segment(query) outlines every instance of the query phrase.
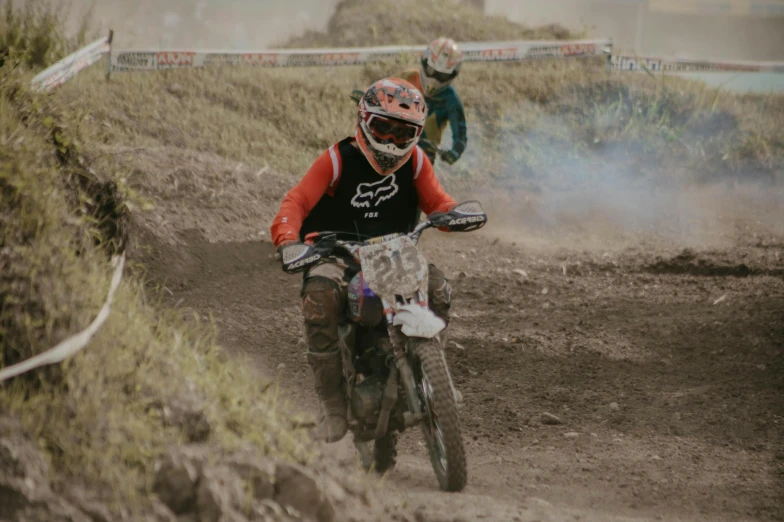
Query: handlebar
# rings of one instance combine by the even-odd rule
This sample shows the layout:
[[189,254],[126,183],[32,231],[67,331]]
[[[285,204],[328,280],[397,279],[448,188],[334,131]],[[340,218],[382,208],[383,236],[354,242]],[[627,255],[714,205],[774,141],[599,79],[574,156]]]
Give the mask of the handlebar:
[[282,246],[279,252],[284,271],[288,273],[295,273],[306,269],[310,266],[333,254],[336,249],[342,249],[355,258],[357,250],[364,246],[405,236],[409,237],[416,245],[425,229],[436,227],[452,231],[470,231],[483,227],[487,220],[487,216],[478,201],[468,201],[455,206],[451,211],[430,214],[426,220],[418,224],[411,232],[391,234],[384,236],[357,241],[343,240],[338,240],[338,235],[356,235],[352,233],[336,231],[323,231],[310,234],[306,237],[304,243],[293,243]]
[[[319,250],[329,248],[333,250],[336,248],[342,248],[351,254],[355,249],[372,243],[371,239],[379,239],[382,243],[384,239],[390,239],[405,236],[407,236],[417,243],[426,229],[438,226],[431,221],[427,220],[420,223],[411,232],[405,233],[390,234],[379,238],[369,238],[366,240],[340,240],[336,238],[340,235],[356,235],[351,233],[332,231],[325,231],[319,232],[312,238],[314,239],[311,243],[313,247]],[[329,255],[330,251],[324,254]]]

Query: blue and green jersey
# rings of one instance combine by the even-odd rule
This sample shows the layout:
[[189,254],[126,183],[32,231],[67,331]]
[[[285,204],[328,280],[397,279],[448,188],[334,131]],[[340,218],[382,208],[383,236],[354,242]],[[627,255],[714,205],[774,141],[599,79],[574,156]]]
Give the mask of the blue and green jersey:
[[[445,128],[449,124],[452,134],[452,142],[451,150],[459,156],[466,150],[467,140],[467,126],[462,102],[453,86],[449,85],[442,91],[431,97],[425,96],[428,109],[428,115],[422,137],[439,147]],[[423,92],[418,69],[404,72],[403,78],[411,83]],[[431,157],[436,153],[423,143],[422,147]]]

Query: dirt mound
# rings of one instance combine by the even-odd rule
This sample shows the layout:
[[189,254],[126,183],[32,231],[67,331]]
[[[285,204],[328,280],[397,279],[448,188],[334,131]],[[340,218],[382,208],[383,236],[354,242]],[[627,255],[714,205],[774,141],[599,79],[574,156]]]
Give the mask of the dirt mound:
[[701,258],[694,252],[688,249],[676,256],[669,259],[659,259],[654,263],[645,268],[652,273],[667,274],[684,274],[708,276],[723,276],[746,277],[752,274],[752,270],[745,263],[735,264],[718,264],[714,261],[705,258]]
[[[641,267],[642,271],[655,274],[668,274],[675,275],[679,274],[709,277],[781,277],[784,273],[784,266],[778,252],[781,247],[757,242],[752,249],[757,254],[753,255],[746,253],[740,255],[736,252],[718,251],[712,250],[700,252],[687,248],[672,257],[656,256],[654,262],[646,264]],[[774,250],[772,256],[766,254],[770,249]]]
[[294,48],[331,47],[352,47],[376,45],[417,45],[426,44],[440,36],[447,36],[458,41],[487,41],[553,39],[569,39],[575,37],[568,30],[556,25],[534,28],[527,28],[500,16],[486,16],[465,3],[452,0],[378,0],[371,2],[360,0],[342,0],[338,5],[335,13],[330,20],[326,32],[309,32],[286,43],[283,47]]

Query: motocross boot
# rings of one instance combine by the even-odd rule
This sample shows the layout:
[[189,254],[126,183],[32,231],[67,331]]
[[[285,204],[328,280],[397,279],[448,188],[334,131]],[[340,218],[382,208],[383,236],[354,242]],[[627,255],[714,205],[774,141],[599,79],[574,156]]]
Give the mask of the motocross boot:
[[339,351],[324,353],[316,353],[308,351],[307,358],[314,375],[315,383],[315,389],[320,399],[323,416],[319,424],[315,429],[313,434],[316,439],[328,442],[336,442],[342,439],[347,431],[347,406],[343,376],[341,355]]

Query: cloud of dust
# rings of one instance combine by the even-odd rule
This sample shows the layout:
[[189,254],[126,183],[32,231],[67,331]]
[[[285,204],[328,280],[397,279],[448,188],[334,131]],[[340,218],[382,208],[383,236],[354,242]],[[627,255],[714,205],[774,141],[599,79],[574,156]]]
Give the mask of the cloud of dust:
[[114,29],[116,46],[126,48],[135,48],[232,49],[263,49],[282,42],[307,30],[324,30],[339,0],[138,0],[133,2],[125,0],[63,0],[70,4],[69,21],[75,29],[85,12],[92,11],[94,22],[103,30]]
[[[468,190],[471,195],[482,200],[491,214],[492,222],[488,232],[536,249],[562,248],[612,251],[643,245],[662,245],[695,248],[722,248],[753,240],[754,234],[784,238],[784,178],[763,178],[737,173],[709,182],[700,182],[694,169],[667,159],[664,154],[646,155],[639,144],[615,143],[593,151],[572,155],[567,144],[554,142],[540,130],[546,128],[549,135],[570,136],[574,134],[566,121],[552,116],[541,116],[536,126],[526,132],[503,135],[504,143],[539,151],[541,156],[548,159],[532,173],[524,174],[522,165],[509,159],[507,172],[501,173],[504,180],[494,187]],[[481,127],[476,127],[466,155],[480,158],[491,153],[477,148],[481,142]]]
[[[512,20],[528,25],[558,23],[573,29],[587,29],[593,37],[612,37],[616,47],[624,51],[635,51],[652,56],[752,60],[784,60],[784,17],[703,15],[657,12],[648,9],[647,2],[643,2],[642,13],[638,0],[529,0],[525,2],[514,0],[485,0],[486,13],[505,15]],[[638,18],[641,14],[642,30],[639,39],[640,48],[637,50],[637,36]]]

